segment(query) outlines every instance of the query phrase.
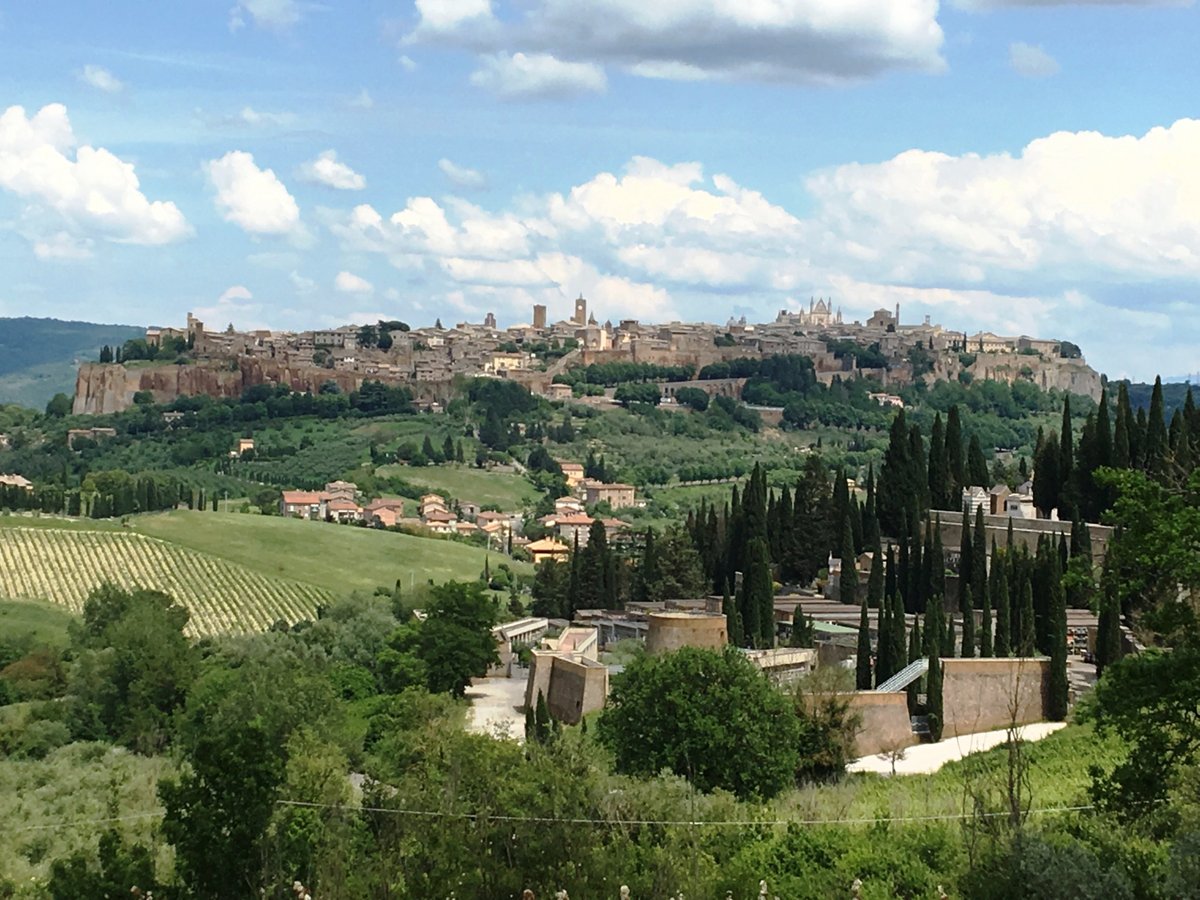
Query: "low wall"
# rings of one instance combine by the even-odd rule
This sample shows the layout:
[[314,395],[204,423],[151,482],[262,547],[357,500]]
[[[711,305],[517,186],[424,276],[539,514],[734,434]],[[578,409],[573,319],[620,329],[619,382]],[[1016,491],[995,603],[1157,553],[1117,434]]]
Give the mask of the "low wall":
[[944,738],[971,733],[1001,729],[1013,723],[1025,724],[1044,720],[1050,662],[1045,658],[947,658],[942,660],[943,678]]
[[854,739],[854,753],[859,758],[870,756],[889,750],[907,747],[918,743],[918,737],[913,734],[906,692],[884,693],[873,691],[860,691],[844,696],[849,700],[851,713],[858,715],[860,722]]
[[726,619],[723,615],[694,614],[683,612],[649,613],[647,617],[649,626],[646,642],[646,652],[652,656],[674,651],[686,647],[693,647],[720,650],[728,644]]

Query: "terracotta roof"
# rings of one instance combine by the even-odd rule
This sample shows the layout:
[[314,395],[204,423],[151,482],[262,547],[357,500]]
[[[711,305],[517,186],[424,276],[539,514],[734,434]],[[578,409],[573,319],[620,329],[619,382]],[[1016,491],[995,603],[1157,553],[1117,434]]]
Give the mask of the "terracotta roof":
[[453,515],[445,512],[437,511],[428,513],[424,518],[428,522],[435,522],[444,523],[455,522],[457,518]]
[[556,526],[574,526],[589,525],[593,523],[594,519],[586,514],[578,514],[574,515],[557,518],[555,522]]
[[389,509],[402,510],[405,504],[405,500],[398,498],[382,498],[371,501],[365,508],[368,511],[376,511],[382,509]]
[[507,521],[510,517],[506,514],[494,511],[482,511],[477,514],[476,519],[480,521],[488,522],[493,521]]
[[352,501],[341,499],[335,499],[328,502],[327,507],[330,511],[359,511],[360,507]]
[[545,538],[529,543],[526,548],[532,553],[564,553],[569,552],[570,548],[565,544],[550,538]]
[[282,500],[287,505],[301,505],[305,506],[316,505],[326,499],[324,494],[314,492],[292,491],[284,491],[282,494]]

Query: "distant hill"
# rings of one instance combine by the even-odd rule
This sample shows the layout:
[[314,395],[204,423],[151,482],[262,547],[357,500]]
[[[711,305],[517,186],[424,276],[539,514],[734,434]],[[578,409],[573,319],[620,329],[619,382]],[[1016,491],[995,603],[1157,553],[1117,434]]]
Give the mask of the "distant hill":
[[[1163,403],[1166,417],[1169,421],[1175,410],[1184,406],[1187,394],[1192,386],[1186,382],[1163,382]],[[1154,383],[1129,383],[1128,387],[1131,406],[1135,411],[1140,408],[1149,409]],[[1110,387],[1110,391],[1115,398],[1116,387],[1120,382],[1114,382]]]
[[98,324],[42,318],[21,317],[17,318],[0,318],[0,404],[12,403],[41,410],[57,392],[73,395],[77,367],[80,362],[96,360],[100,347],[106,344],[117,345],[144,334],[144,329],[136,326]]

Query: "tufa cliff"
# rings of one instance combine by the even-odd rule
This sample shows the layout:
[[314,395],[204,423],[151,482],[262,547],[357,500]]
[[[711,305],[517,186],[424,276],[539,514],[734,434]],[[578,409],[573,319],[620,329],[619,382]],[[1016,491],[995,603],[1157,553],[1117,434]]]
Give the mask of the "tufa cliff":
[[[156,403],[168,403],[181,396],[205,395],[220,398],[239,398],[246,389],[259,384],[285,384],[297,392],[317,392],[323,384],[333,381],[344,394],[357,390],[368,377],[359,374],[313,366],[292,367],[259,358],[241,357],[235,361],[209,361],[185,365],[172,364],[130,367],[120,364],[87,363],[80,367],[77,377],[73,412],[78,415],[95,415],[119,412],[132,407],[135,393],[149,390]],[[448,386],[440,383],[407,384],[417,395],[431,399],[442,399]]]

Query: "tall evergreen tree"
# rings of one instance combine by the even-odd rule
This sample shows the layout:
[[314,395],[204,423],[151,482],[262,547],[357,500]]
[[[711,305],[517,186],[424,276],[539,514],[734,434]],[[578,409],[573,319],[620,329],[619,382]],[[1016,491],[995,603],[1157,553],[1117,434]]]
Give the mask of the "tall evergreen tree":
[[862,510],[863,534],[863,541],[864,549],[871,549],[880,544],[881,534],[878,519],[876,496],[877,488],[873,464],[868,471],[866,494]]
[[1057,464],[1058,468],[1057,479],[1060,491],[1059,504],[1059,516],[1065,520],[1074,517],[1076,504],[1074,494],[1075,479],[1074,474],[1074,449],[1070,399],[1069,394],[1064,400],[1062,418],[1062,425],[1059,437],[1059,454]]
[[905,638],[906,628],[906,617],[901,598],[897,595],[892,598],[891,625],[889,633],[890,645],[890,657],[894,661],[895,671],[898,671],[904,667],[906,658]]
[[1169,453],[1169,444],[1164,409],[1163,391],[1161,377],[1157,377],[1152,393],[1146,431],[1145,452],[1145,467],[1148,472],[1157,477],[1163,476],[1166,472]]
[[942,653],[939,621],[941,617],[940,604],[931,604],[931,613],[927,620],[926,634],[929,647],[929,666],[926,680],[927,710],[931,740],[938,742],[942,738],[944,723]]
[[959,655],[958,651],[959,645],[957,637],[955,621],[952,614],[947,617],[947,623],[945,635],[945,645],[943,648],[943,656],[952,658]]
[[[919,617],[914,616],[912,629],[910,629],[907,660],[910,664],[920,658],[922,651],[922,638]],[[910,716],[916,713],[918,706],[920,679],[916,679],[907,688],[908,707]]]
[[939,515],[933,522],[933,535],[932,558],[930,565],[932,576],[928,597],[931,599],[936,596],[942,597],[946,596],[946,576],[945,555],[942,538],[942,530]]
[[885,596],[885,582],[883,553],[877,541],[874,547],[865,601],[870,608],[879,609]]
[[857,570],[853,535],[848,514],[843,523],[843,527],[840,557],[839,597],[842,603],[850,604],[857,602],[858,575]]
[[875,674],[876,684],[881,684],[897,672],[899,668],[899,661],[892,658],[892,595],[887,595],[878,613]]
[[980,627],[978,634],[978,657],[987,658],[994,656],[992,625],[992,605],[989,591],[985,590],[983,595]]
[[923,605],[923,589],[927,574],[924,570],[922,559],[922,546],[920,530],[920,521],[915,510],[912,519],[912,531],[909,541],[910,550],[908,580],[909,578],[908,590],[905,601],[905,610],[910,613],[919,611]]
[[968,585],[961,590],[960,611],[963,620],[960,655],[965,658],[973,658],[975,654],[974,615],[973,593],[972,588]]
[[968,479],[972,487],[976,485],[986,489],[990,487],[991,480],[978,435],[972,434],[969,442],[968,457]]
[[1050,671],[1047,693],[1047,717],[1052,721],[1064,721],[1067,715],[1069,704],[1069,686],[1067,666],[1067,621],[1065,599],[1060,583],[1052,587],[1049,638]]
[[861,604],[856,656],[856,690],[870,690],[872,686],[871,643],[868,609],[865,597]]
[[958,585],[960,601],[964,589],[970,585],[974,574],[973,555],[974,551],[972,521],[968,506],[964,505],[963,509],[960,542],[959,567],[958,573],[959,577]]
[[[737,606],[726,587],[723,597],[722,608],[726,618],[728,641],[735,646],[745,646],[745,639],[741,619]],[[801,615],[799,605],[793,615]]]
[[949,472],[946,448],[946,439],[945,428],[939,411],[935,416],[931,432],[928,468],[928,484],[931,508],[939,510],[953,508],[949,505]]
[[952,405],[948,412],[945,436],[945,452],[947,464],[947,484],[946,491],[947,509],[957,509],[961,502],[961,492],[965,484],[965,460],[962,427],[957,405]]
[[1130,431],[1131,451],[1134,467],[1143,470],[1147,468],[1148,421],[1145,407],[1139,407],[1134,418],[1132,419],[1133,425]]
[[1042,518],[1049,518],[1052,511],[1059,508],[1061,500],[1061,486],[1059,481],[1060,465],[1059,439],[1056,433],[1052,432],[1044,441],[1041,448],[1035,455],[1033,494],[1034,504]]
[[910,426],[909,437],[909,467],[907,482],[910,488],[910,506],[915,500],[916,508],[916,522],[920,520],[929,508],[929,492],[927,482],[927,464],[923,434],[919,426],[914,423]]
[[1105,668],[1120,659],[1122,646],[1120,627],[1120,604],[1118,594],[1106,563],[1106,569],[1101,581],[1101,593],[1095,657],[1097,678],[1102,677]]
[[1035,655],[1036,649],[1036,637],[1033,593],[1031,581],[1024,578],[1021,591],[1020,635],[1016,654],[1021,657],[1031,657]]
[[978,606],[986,590],[987,570],[987,550],[986,529],[982,505],[976,511],[973,540],[972,538],[971,579],[972,595]]
[[901,534],[902,518],[911,501],[912,487],[910,482],[911,462],[908,428],[904,410],[900,408],[893,419],[889,433],[889,441],[882,464],[877,492],[877,512],[881,528],[886,534],[895,535]]
[[1128,382],[1124,381],[1119,384],[1115,424],[1113,439],[1112,463],[1115,468],[1127,469],[1133,467],[1133,460],[1131,452],[1131,443],[1132,413],[1128,391]]
[[895,546],[889,542],[886,553],[885,570],[884,597],[889,600],[898,591],[897,574],[898,564],[895,555]]

